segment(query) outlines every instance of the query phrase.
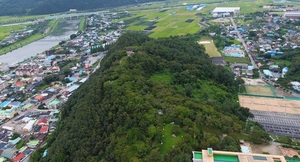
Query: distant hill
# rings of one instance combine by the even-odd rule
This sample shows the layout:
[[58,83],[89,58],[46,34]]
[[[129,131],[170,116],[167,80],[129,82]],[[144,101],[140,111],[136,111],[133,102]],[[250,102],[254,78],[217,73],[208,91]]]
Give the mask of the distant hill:
[[[47,141],[48,147],[48,155],[41,161],[54,162],[87,161],[91,162],[108,161],[153,161],[157,162],[164,161],[184,162],[191,160],[191,151],[204,149],[208,147],[225,150],[239,151],[238,136],[242,131],[249,113],[248,109],[241,108],[237,102],[238,80],[234,80],[234,75],[222,67],[213,65],[209,57],[204,52],[204,48],[188,38],[175,37],[156,39],[151,39],[143,34],[137,33],[127,33],[120,37],[116,43],[110,48],[109,52],[102,62],[100,67],[69,99],[62,109],[61,119],[56,130]],[[31,161],[39,161],[45,148],[41,148],[31,156]],[[229,134],[224,138],[222,134]]]
[[37,14],[49,14],[53,13],[69,11],[69,9],[85,10],[90,9],[102,8],[109,7],[113,7],[125,5],[135,4],[154,1],[161,1],[159,0],[0,0],[0,16],[7,15],[23,15],[30,14],[28,15]]

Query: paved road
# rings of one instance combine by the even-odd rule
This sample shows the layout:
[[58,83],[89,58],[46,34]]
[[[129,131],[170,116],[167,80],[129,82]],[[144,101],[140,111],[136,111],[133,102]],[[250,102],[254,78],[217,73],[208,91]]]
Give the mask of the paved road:
[[238,37],[240,41],[244,47],[245,51],[247,52],[250,59],[251,63],[254,68],[258,68],[249,51],[246,44],[239,31],[237,28],[237,27],[232,17],[230,19],[232,24],[234,28],[237,33]]

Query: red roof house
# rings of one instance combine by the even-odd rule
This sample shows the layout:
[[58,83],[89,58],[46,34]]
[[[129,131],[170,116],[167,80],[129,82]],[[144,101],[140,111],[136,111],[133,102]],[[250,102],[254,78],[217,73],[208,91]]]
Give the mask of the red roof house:
[[22,153],[20,154],[18,154],[14,159],[13,157],[13,162],[19,162],[23,159],[25,155]]
[[48,133],[48,131],[49,127],[45,125],[43,125],[40,130],[41,135],[42,134],[44,134]]
[[48,120],[45,118],[42,119],[37,122],[38,127],[39,126],[46,125],[48,124]]
[[15,84],[16,87],[20,87],[23,86],[23,82],[21,81],[17,81]]
[[35,99],[40,101],[44,100],[44,96],[41,95],[37,95],[35,98]]

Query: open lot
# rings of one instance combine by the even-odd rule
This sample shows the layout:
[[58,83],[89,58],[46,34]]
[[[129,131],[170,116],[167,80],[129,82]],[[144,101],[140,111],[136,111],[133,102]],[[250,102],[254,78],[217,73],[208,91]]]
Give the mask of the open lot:
[[270,87],[265,85],[245,85],[247,95],[248,94],[260,95],[271,96],[276,96]]
[[204,45],[206,52],[210,57],[221,57],[221,55],[217,49],[211,38],[202,38],[198,43],[202,45]]
[[245,107],[250,109],[251,110],[263,111],[274,112],[286,113],[293,114],[300,114],[300,101],[298,100],[289,100],[274,98],[255,97],[251,96],[247,96],[239,95],[239,102],[242,107]]

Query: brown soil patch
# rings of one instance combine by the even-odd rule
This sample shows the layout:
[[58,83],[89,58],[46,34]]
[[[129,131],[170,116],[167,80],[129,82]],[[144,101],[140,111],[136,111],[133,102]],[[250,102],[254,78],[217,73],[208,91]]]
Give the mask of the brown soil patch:
[[242,107],[245,107],[250,109],[251,110],[263,111],[274,112],[286,113],[293,114],[300,114],[300,101],[294,100],[288,100],[272,98],[256,97],[239,95],[239,102]]

